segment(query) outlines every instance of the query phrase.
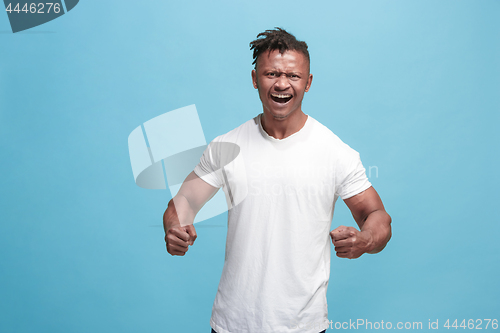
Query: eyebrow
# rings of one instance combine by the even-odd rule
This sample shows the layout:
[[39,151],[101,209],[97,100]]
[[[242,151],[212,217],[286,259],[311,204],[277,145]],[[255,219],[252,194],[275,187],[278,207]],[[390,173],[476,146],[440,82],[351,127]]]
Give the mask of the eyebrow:
[[269,72],[270,71],[282,73],[291,74],[301,75],[302,73],[303,72],[295,71],[282,71],[278,69],[274,68],[270,69],[264,69],[265,72]]

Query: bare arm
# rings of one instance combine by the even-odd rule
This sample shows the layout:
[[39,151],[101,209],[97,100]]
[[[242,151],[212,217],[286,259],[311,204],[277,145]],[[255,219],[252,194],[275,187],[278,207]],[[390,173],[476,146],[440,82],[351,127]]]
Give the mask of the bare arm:
[[163,224],[165,232],[165,239],[168,252],[172,255],[178,255],[182,256],[188,251],[188,245],[192,245],[197,236],[196,231],[193,225],[194,219],[196,215],[206,202],[210,200],[217,192],[218,188],[211,186],[200,178],[192,171],[187,177],[175,197],[169,201],[168,206],[163,216]]
[[348,258],[357,258],[364,253],[377,253],[383,250],[391,237],[391,217],[387,213],[379,196],[372,186],[366,190],[344,201],[350,210],[360,229],[361,230],[351,227],[340,226],[331,232],[331,236],[334,243],[337,256]]

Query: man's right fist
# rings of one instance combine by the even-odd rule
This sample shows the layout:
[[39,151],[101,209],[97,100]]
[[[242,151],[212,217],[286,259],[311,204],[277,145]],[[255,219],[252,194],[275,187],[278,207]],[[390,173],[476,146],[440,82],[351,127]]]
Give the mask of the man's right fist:
[[167,252],[172,255],[184,256],[188,250],[188,246],[193,244],[197,236],[196,231],[193,225],[190,225],[182,227],[179,225],[168,228],[165,237]]

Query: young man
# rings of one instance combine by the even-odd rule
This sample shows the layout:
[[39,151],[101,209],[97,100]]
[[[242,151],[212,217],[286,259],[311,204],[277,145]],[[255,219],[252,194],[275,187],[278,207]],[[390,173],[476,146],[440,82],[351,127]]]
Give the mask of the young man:
[[[263,113],[233,130],[216,138],[207,148],[195,169],[186,179],[178,193],[170,202],[164,216],[167,250],[172,255],[184,255],[197,236],[193,223],[195,214],[222,186],[229,204],[227,241],[225,262],[210,321],[213,332],[222,333],[245,332],[254,333],[302,332],[317,333],[328,328],[327,303],[326,296],[330,270],[330,237],[338,257],[353,259],[365,253],[376,253],[382,250],[391,237],[391,218],[386,212],[380,198],[369,182],[357,152],[344,143],[326,127],[302,111],[301,104],[305,93],[310,89],[313,76],[309,72],[309,55],[306,44],[284,30],[278,28],[259,34],[251,44],[255,67],[252,73],[253,84],[262,102]],[[342,226],[330,231],[335,203],[338,197],[342,198],[351,211],[360,229]]]

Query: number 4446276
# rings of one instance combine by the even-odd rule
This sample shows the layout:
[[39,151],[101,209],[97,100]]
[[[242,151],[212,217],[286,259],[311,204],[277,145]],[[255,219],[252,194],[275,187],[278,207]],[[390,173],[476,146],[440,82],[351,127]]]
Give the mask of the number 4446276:
[[61,11],[61,7],[60,3],[30,3],[28,7],[28,3],[25,3],[23,7],[21,8],[19,3],[16,4],[14,8],[12,8],[12,3],[9,3],[7,7],[6,6],[6,11],[10,13],[14,12],[19,13],[23,12],[26,13],[33,13],[31,14],[37,13],[41,14],[46,13],[50,13],[51,11],[55,13],[59,13]]
[[490,320],[492,319],[475,319],[477,320],[471,319],[467,320],[465,319],[459,324],[458,325],[458,320],[456,318],[450,326],[450,319],[448,319],[443,326],[444,327],[448,329],[452,328],[459,329],[457,328],[468,329],[486,329],[490,328],[494,329],[498,329],[498,320],[496,319]]

